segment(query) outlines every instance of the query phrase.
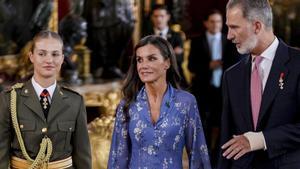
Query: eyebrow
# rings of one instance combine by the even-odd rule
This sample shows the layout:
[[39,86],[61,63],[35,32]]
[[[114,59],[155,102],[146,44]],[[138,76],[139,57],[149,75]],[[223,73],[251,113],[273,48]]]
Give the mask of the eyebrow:
[[[156,54],[151,54],[144,57],[156,56]],[[140,56],[136,55],[138,56],[135,57],[142,57]]]
[[43,49],[36,49],[37,51],[48,52],[60,52],[60,50],[56,50],[50,51]]

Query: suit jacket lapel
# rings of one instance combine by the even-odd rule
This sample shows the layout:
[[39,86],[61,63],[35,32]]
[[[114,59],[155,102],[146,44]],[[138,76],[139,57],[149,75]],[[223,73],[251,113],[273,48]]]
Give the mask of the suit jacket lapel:
[[284,78],[287,78],[288,74],[288,70],[286,66],[285,65],[286,63],[289,59],[288,47],[281,41],[280,42],[274,58],[273,62],[267,81],[263,94],[262,99],[258,121],[258,125],[257,128],[259,128],[261,124],[260,123],[266,113],[268,109],[275,97],[279,89],[279,82],[280,74],[284,72]]
[[244,90],[240,92],[244,92],[245,100],[245,113],[243,113],[243,116],[246,123],[248,129],[251,130],[253,127],[252,118],[251,107],[250,90],[250,84],[251,66],[251,56],[249,55],[247,56],[243,56],[248,58],[244,61],[243,65],[242,74],[243,77],[239,78],[241,79],[240,82],[243,83],[242,86],[245,86]]
[[206,60],[207,59],[209,61],[213,60],[211,58],[211,53],[209,45],[208,39],[206,35],[205,33],[203,41],[200,43],[203,43],[204,49],[207,50],[202,52],[204,53],[208,53],[203,56],[207,56]]
[[31,80],[28,80],[24,85],[21,92],[21,96],[24,96],[25,98],[24,104],[36,114],[44,121],[46,121],[46,120],[43,113],[42,107],[41,107],[39,99],[32,85]]
[[66,103],[65,99],[69,97],[62,91],[61,92],[61,88],[57,85],[52,98],[51,99],[51,103],[47,121],[49,122],[53,119],[59,114],[63,111],[61,110],[66,110],[70,105],[67,103]]
[[169,28],[166,36],[167,39],[170,43],[172,40],[173,33],[171,29],[172,28]]

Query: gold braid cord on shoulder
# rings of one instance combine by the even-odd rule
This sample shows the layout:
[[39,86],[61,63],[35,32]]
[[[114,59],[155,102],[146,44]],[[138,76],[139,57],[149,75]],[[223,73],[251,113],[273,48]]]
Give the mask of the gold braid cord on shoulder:
[[28,154],[26,150],[25,146],[21,133],[17,117],[17,97],[16,90],[14,89],[22,88],[23,84],[22,83],[18,83],[13,86],[10,95],[11,93],[11,101],[10,105],[11,109],[11,116],[14,129],[17,136],[17,137],[22,153],[26,160],[32,163],[29,169],[38,169],[42,167],[43,168],[47,168],[51,154],[52,154],[52,144],[51,139],[45,136],[42,140],[41,144],[40,145],[40,149],[37,155],[36,159],[32,159]]

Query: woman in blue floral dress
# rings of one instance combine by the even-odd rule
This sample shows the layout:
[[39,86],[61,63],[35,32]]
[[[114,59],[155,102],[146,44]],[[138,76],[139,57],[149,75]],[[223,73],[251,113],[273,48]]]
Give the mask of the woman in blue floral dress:
[[211,169],[202,126],[198,110],[196,101],[193,95],[177,88],[179,78],[174,51],[168,42],[164,39],[157,36],[151,35],[144,38],[136,45],[134,55],[124,84],[123,91],[124,97],[117,109],[116,118],[111,147],[108,165],[108,169],[182,169],[182,156],[184,147],[186,147],[189,159],[189,169]]

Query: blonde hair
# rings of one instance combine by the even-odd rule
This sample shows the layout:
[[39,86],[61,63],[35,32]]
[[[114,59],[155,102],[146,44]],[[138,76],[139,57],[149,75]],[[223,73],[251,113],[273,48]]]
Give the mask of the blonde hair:
[[35,43],[39,40],[41,39],[52,38],[58,40],[62,45],[62,51],[63,49],[63,41],[61,37],[58,33],[47,30],[44,30],[40,32],[35,35],[32,41],[32,46],[31,51],[33,52],[35,47]]

